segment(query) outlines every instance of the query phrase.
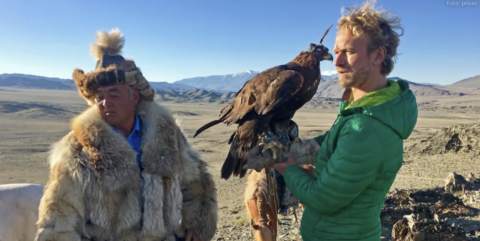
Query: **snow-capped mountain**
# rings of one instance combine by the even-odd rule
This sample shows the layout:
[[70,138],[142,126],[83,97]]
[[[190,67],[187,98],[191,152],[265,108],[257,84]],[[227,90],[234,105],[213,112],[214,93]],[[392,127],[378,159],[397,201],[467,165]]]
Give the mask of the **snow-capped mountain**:
[[322,80],[332,79],[334,78],[338,78],[338,74],[336,70],[327,70],[325,71],[321,71],[321,76]]
[[247,70],[239,73],[224,75],[213,75],[200,77],[188,78],[173,82],[176,84],[185,84],[196,88],[208,90],[213,90],[223,92],[228,92],[232,91],[235,92],[242,88],[245,83],[259,73],[259,72],[251,70]]
[[336,70],[327,70],[325,71],[321,71],[321,75],[324,76],[338,76],[338,74]]

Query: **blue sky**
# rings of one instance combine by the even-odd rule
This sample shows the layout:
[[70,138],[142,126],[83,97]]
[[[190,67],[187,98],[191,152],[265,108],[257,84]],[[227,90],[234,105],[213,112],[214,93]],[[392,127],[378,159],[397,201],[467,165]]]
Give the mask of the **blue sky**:
[[[341,7],[362,4],[361,0],[314,0],[225,0],[115,1],[74,1],[46,0],[42,1],[10,0],[0,0],[0,73],[21,73],[63,78],[70,78],[74,68],[79,67],[89,71],[94,68],[95,60],[90,54],[89,45],[95,41],[96,30],[109,30],[117,26],[125,34],[126,42],[123,52],[124,57],[133,58],[148,80],[171,82],[190,77],[223,74],[231,74],[247,70],[261,71],[270,67],[288,62],[312,43],[317,43],[324,31],[341,17]],[[457,6],[449,5],[445,0],[387,0],[377,0],[377,6],[400,14],[405,32],[401,39],[397,63],[391,76],[398,76],[412,81],[448,84],[480,73],[480,1],[474,6],[461,6],[463,1]],[[323,44],[333,50],[336,29],[332,28]],[[331,62],[322,62],[321,71],[336,70]]]

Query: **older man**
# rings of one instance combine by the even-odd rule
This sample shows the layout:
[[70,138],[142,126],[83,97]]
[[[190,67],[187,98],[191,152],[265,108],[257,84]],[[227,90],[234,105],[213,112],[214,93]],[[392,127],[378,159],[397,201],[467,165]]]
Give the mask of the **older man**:
[[[389,80],[385,77],[392,71],[399,41],[399,34],[393,30],[400,27],[399,18],[390,18],[387,12],[375,10],[374,3],[368,2],[358,8],[348,8],[349,14],[342,16],[337,25],[338,30],[333,51],[336,56],[334,63],[339,74],[339,84],[346,89],[341,102],[337,118],[331,129],[323,135],[292,145],[290,150],[284,152],[282,162],[266,167],[272,167],[284,175],[286,184],[294,196],[305,205],[301,228],[301,233],[304,240],[354,240],[359,241],[380,240],[381,231],[380,214],[385,198],[402,164],[403,154],[403,142],[412,133],[417,120],[417,109],[416,100],[406,81],[399,79]],[[258,155],[260,147],[251,150],[249,162],[264,162],[269,156]],[[315,163],[315,170],[310,175],[296,164]],[[291,153],[298,153],[297,157]]]
[[91,106],[85,111],[74,118],[71,124],[72,131],[54,145],[49,159],[50,173],[41,202],[39,210],[37,241],[96,240],[124,241],[153,240],[173,240],[186,236],[186,240],[211,240],[215,234],[217,222],[217,205],[216,188],[205,162],[191,146],[168,110],[153,101],[155,93],[133,60],[126,60],[119,54],[124,44],[124,39],[121,32],[115,29],[108,33],[100,31],[97,36],[98,43],[91,46],[98,61],[94,71],[86,73],[80,69],[74,69],[73,77],[80,94]]

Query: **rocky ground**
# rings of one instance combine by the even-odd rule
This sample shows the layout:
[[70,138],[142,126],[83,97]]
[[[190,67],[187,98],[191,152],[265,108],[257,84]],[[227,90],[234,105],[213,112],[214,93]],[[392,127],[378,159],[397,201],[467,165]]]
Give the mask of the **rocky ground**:
[[405,153],[407,157],[414,156],[422,156],[427,155],[429,156],[449,153],[462,154],[462,157],[477,158],[480,156],[480,121],[469,124],[457,124],[447,128],[443,128],[434,135],[427,138],[423,138],[418,142],[414,143],[407,148]]
[[[472,176],[466,178],[452,172],[447,178],[445,187],[434,188],[422,190],[406,189],[392,191],[388,194],[381,214],[382,226],[382,241],[392,240],[399,241],[480,241],[480,180]],[[245,216],[232,223],[219,225],[215,240],[253,240],[253,230],[250,226],[249,219]],[[302,240],[299,231],[302,212],[301,207],[295,210],[291,208],[287,216],[279,216],[278,240]],[[298,221],[296,223],[293,212],[297,214]]]
[[385,227],[384,232],[384,240],[419,241],[476,240],[480,240],[480,179],[476,178],[472,175],[467,178],[452,172],[446,180],[446,185],[442,188],[436,188],[424,190],[396,190],[388,194],[381,214],[382,226]]
[[[382,227],[382,241],[392,240],[397,241],[459,241],[480,240],[480,179],[476,178],[474,174],[463,175],[452,172],[442,177],[444,186],[438,185],[434,187],[418,189],[395,189],[388,193],[381,213]],[[455,160],[460,159],[468,164],[454,169],[466,174],[468,169],[478,173],[480,150],[480,121],[469,124],[458,124],[442,129],[430,137],[413,138],[406,144],[404,166],[413,169],[420,169],[417,167],[408,167],[412,163],[417,163],[434,158],[440,162],[447,158],[455,164]],[[220,224],[216,236],[216,240],[253,240],[253,232],[247,217],[237,216],[234,222]],[[295,222],[292,208],[287,216],[279,216],[280,222],[278,240],[302,240],[299,231],[302,212],[301,207],[295,210],[299,222]],[[429,172],[422,168],[425,178],[429,178]]]
[[[232,240],[249,241],[254,240],[253,230],[250,225],[250,222],[247,216],[243,218],[239,218],[235,221],[229,224],[219,224],[216,235],[214,240]],[[286,216],[279,215],[278,234],[277,240],[293,240],[298,241],[302,240],[300,233],[300,222],[302,215],[302,208],[295,208],[297,209],[290,208],[288,215]],[[298,217],[296,222],[293,213],[294,211]]]

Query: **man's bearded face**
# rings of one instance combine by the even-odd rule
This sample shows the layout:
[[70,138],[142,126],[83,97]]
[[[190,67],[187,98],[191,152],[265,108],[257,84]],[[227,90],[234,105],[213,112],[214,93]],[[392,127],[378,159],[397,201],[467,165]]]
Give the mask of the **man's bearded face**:
[[341,87],[346,88],[357,87],[361,86],[367,82],[372,70],[371,57],[368,53],[368,48],[369,40],[368,36],[363,36],[359,38],[356,38],[347,30],[342,29],[338,32],[335,43],[334,52],[336,56],[334,64],[337,68],[337,71],[339,75],[339,80]]

